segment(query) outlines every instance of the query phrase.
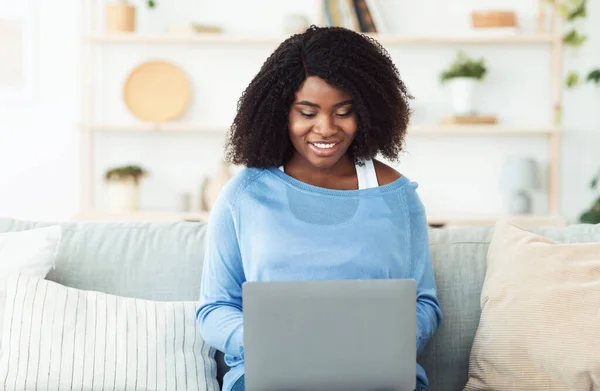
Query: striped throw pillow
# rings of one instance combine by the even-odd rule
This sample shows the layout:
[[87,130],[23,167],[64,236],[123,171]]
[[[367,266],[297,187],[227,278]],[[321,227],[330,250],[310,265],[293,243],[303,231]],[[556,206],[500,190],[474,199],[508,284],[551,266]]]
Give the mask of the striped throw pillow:
[[3,348],[0,357],[0,389],[13,390],[122,390],[217,391],[215,351],[203,341],[195,322],[196,302],[170,302],[150,301],[70,288],[48,280],[23,274],[15,274],[8,280],[6,309],[2,339]]

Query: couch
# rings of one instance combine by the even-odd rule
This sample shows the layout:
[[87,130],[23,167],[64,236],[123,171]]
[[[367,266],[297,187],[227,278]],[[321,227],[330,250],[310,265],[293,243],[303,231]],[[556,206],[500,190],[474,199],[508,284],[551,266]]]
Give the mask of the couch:
[[[56,268],[49,273],[47,279],[75,288],[100,291],[112,294],[154,300],[196,300],[199,293],[202,269],[202,259],[206,227],[204,223],[184,222],[162,223],[80,223],[62,222],[63,235]],[[438,295],[444,315],[444,322],[419,359],[428,374],[431,391],[447,391],[462,390],[467,380],[469,354],[480,317],[480,293],[486,270],[486,253],[494,227],[461,227],[457,228],[431,228],[430,233],[430,246],[438,288]],[[555,240],[567,242],[600,242],[600,226],[584,225],[572,225],[561,228],[531,229]],[[24,221],[0,218],[0,232],[19,231],[53,224],[49,222]],[[227,369],[221,354],[217,354],[219,379]]]

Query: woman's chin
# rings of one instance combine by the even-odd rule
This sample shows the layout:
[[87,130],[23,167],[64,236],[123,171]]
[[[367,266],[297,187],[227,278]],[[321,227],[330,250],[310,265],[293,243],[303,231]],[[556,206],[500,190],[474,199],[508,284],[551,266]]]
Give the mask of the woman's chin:
[[322,170],[330,169],[338,164],[343,156],[331,155],[333,156],[317,156],[313,154],[308,156],[308,161],[315,169]]

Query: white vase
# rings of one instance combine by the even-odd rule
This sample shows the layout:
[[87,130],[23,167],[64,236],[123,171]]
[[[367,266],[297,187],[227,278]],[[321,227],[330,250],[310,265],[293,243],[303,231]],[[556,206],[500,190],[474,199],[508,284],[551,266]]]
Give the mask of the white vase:
[[214,175],[206,179],[202,185],[201,194],[201,209],[205,211],[210,211],[219,196],[220,193],[223,188],[232,177],[229,164],[225,161],[222,160],[217,171]]
[[[138,10],[138,18],[137,22],[138,26],[138,33],[145,35],[160,35],[166,33],[165,16],[162,9],[157,8],[149,8],[144,1],[144,6]],[[164,8],[164,3],[160,6]]]
[[474,104],[474,95],[477,84],[477,80],[473,78],[463,77],[455,78],[449,81],[453,113],[456,115],[468,115],[475,114],[476,110]]
[[128,181],[124,180],[119,181],[112,181],[108,182],[108,207],[111,212],[127,212],[139,210],[139,185],[133,180]]

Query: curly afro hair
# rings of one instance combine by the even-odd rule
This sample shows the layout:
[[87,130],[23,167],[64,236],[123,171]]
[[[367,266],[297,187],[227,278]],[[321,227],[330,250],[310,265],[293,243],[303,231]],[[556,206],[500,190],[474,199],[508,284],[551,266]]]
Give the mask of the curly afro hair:
[[410,115],[408,100],[412,98],[401,80],[397,69],[386,50],[375,40],[362,34],[340,27],[320,27],[312,26],[304,32],[289,37],[271,54],[238,100],[238,110],[230,131],[226,146],[226,157],[232,164],[263,168],[281,166],[292,156],[294,147],[289,139],[288,116],[298,90],[305,79],[310,76],[320,77],[333,86],[347,92],[353,99],[357,125],[357,133],[349,152],[357,163],[380,154],[389,160],[396,160],[402,149]]

